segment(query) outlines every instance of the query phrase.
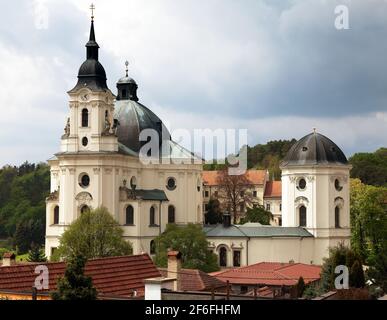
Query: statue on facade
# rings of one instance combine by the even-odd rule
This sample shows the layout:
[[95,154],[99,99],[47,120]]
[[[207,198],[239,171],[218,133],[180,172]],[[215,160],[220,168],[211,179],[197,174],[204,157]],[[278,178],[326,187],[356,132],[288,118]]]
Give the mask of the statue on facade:
[[114,135],[117,135],[118,126],[121,124],[119,123],[118,119],[114,119],[114,123],[112,129]]
[[107,110],[106,112],[105,115],[105,119],[104,132],[102,132],[106,135],[112,134],[111,133],[111,129],[112,127],[111,122],[109,118],[109,114]]
[[70,118],[67,118],[67,120],[64,130],[64,136],[63,134],[62,138],[66,138],[69,137],[70,133]]

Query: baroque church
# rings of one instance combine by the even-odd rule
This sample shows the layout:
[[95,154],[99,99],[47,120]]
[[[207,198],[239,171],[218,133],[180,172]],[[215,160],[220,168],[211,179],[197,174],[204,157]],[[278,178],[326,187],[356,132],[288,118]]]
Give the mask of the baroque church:
[[[186,224],[202,222],[201,160],[173,141],[167,129],[156,115],[139,101],[137,93],[138,84],[127,74],[117,82],[117,92],[115,96],[108,87],[105,69],[99,61],[99,46],[96,41],[93,18],[92,17],[89,40],[86,45],[86,59],[79,69],[77,85],[69,92],[69,116],[61,142],[60,152],[48,161],[51,169],[51,193],[47,200],[46,213],[46,254],[49,258],[59,244],[59,239],[67,227],[85,211],[102,206],[106,207],[123,228],[125,239],[132,243],[134,254],[145,252],[153,253],[153,239],[163,232],[168,223]],[[139,141],[140,133],[147,128],[158,138],[159,148],[158,160],[147,164],[140,160],[140,151],[149,140]]]
[[[106,207],[123,229],[125,240],[132,242],[134,254],[145,252],[154,254],[154,239],[163,232],[169,222],[183,225],[189,223],[203,224],[203,209],[208,191],[203,176],[202,161],[171,139],[171,135],[160,119],[149,109],[139,102],[137,83],[127,74],[117,82],[117,91],[114,95],[107,86],[106,72],[99,60],[99,47],[96,40],[92,16],[89,40],[86,45],[86,60],[79,69],[77,85],[69,92],[69,117],[61,140],[60,151],[48,161],[51,169],[51,195],[47,198],[46,213],[46,256],[50,257],[59,245],[61,236],[68,226],[87,210],[102,206]],[[296,262],[320,264],[328,254],[328,248],[342,242],[349,244],[350,237],[349,204],[349,176],[350,166],[344,154],[332,140],[314,131],[298,141],[291,149],[282,164],[282,197],[275,200],[281,203],[281,226],[265,226],[255,223],[234,226],[226,216],[223,224],[202,227],[209,242],[209,249],[217,255],[221,267],[243,266],[259,262]],[[150,139],[141,137],[144,130],[155,133],[152,138],[157,137],[157,161],[145,163],[141,157],[144,148]],[[266,181],[264,176],[258,180]],[[260,195],[259,187],[255,192]]]

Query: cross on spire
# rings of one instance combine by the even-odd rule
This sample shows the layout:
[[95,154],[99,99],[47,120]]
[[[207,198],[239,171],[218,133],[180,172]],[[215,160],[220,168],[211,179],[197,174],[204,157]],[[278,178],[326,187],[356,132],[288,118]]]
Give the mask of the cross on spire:
[[94,15],[95,5],[92,3],[90,7],[91,13],[91,18],[93,22],[94,19]]
[[128,70],[129,62],[127,61],[125,62],[126,70],[126,77],[128,77]]

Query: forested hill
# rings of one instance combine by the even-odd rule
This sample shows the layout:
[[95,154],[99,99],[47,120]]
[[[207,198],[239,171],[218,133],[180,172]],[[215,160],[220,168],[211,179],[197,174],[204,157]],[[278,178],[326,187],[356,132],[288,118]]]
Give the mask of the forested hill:
[[387,187],[387,148],[381,148],[373,153],[357,153],[352,156],[349,160],[353,167],[351,171],[351,176],[354,178],[358,178],[364,183],[370,185]]
[[[297,141],[294,139],[290,140],[280,140],[270,141],[265,144],[258,144],[253,147],[247,146],[247,163],[248,169],[268,169],[270,173],[270,178],[272,179],[279,180],[281,177],[281,173],[279,167],[280,163],[286,155],[290,148]],[[206,165],[204,166],[204,170],[218,170],[222,169],[225,165],[218,165],[214,160],[214,164]]]
[[45,164],[31,164],[26,162],[19,167],[5,166],[0,169],[0,239],[8,239],[11,244],[21,253],[28,251],[31,243],[44,244],[45,216],[45,200],[49,192],[50,176],[49,167]]

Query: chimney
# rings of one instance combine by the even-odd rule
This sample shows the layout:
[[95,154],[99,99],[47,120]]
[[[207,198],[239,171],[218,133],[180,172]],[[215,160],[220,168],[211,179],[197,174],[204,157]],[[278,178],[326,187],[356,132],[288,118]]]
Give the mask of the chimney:
[[181,254],[179,251],[175,251],[169,250],[168,253],[168,278],[175,278],[176,280],[173,285],[173,290],[175,291],[179,291],[180,289],[180,283],[181,275],[180,277],[181,269]]
[[228,213],[224,213],[223,216],[223,224],[224,228],[229,228],[231,225],[231,215]]
[[2,264],[3,267],[10,266],[14,264],[15,264],[15,254],[13,253],[4,253],[3,257]]

